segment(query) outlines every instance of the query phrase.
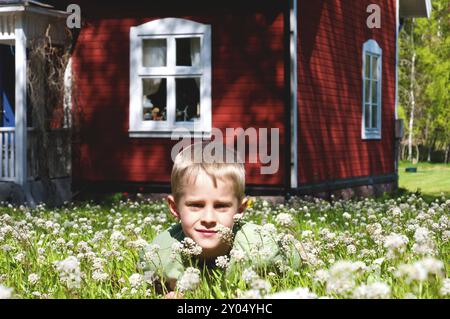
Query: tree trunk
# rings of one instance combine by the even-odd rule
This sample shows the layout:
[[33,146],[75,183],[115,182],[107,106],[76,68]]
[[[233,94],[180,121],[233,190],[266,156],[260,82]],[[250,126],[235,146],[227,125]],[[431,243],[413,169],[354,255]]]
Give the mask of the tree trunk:
[[444,162],[447,164],[448,164],[449,158],[450,149],[450,145],[448,145],[448,146],[445,153],[445,158]]
[[430,114],[428,114],[426,122],[425,133],[425,144],[427,145],[428,151],[427,158],[427,162],[430,162],[431,160],[431,159],[432,139],[429,139],[429,134],[430,116],[431,118]]
[[418,163],[420,158],[420,156],[419,145],[417,144],[415,145],[416,149],[416,156],[415,163]]
[[414,51],[412,58],[411,68],[410,81],[410,97],[411,107],[409,123],[408,149],[408,160],[411,161],[412,159],[412,150],[413,142],[412,144],[413,136],[414,117],[415,113],[415,97],[414,90],[415,68],[415,64],[416,54]]
[[408,149],[408,160],[412,162],[412,155],[413,137],[413,133],[415,106],[415,96],[414,92],[415,86],[414,87],[415,79],[415,64],[416,54],[414,44],[414,17],[411,24],[411,36],[410,34],[411,42],[412,57],[411,61],[410,84],[409,93],[411,106],[409,124]]

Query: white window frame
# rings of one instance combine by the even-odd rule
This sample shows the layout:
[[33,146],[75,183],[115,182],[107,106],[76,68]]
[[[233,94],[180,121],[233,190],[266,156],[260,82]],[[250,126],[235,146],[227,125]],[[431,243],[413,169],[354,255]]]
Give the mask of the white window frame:
[[[171,137],[173,131],[191,132],[192,136],[210,136],[212,124],[211,117],[211,26],[184,19],[174,18],[166,18],[152,21],[130,29],[130,80],[129,137]],[[195,122],[175,122],[176,101],[175,78],[200,77],[200,119]],[[167,121],[143,121],[143,115],[143,88],[142,79],[149,78],[162,78],[167,78]],[[201,44],[200,55],[201,66],[176,66],[176,54],[175,39],[184,37],[200,37]],[[144,67],[142,44],[144,39],[167,39],[167,67]]]
[[[382,49],[375,40],[371,39],[364,43],[362,53],[362,124],[362,128],[361,133],[362,135],[362,139],[381,139],[382,123],[382,76]],[[376,102],[377,108],[377,122],[375,128],[367,127],[365,125],[365,118],[366,116],[365,111],[366,91],[365,84],[366,76],[365,78],[366,60],[366,56],[367,54],[378,57],[377,70],[377,98]],[[370,65],[370,72],[369,84],[370,86],[369,91],[371,96],[372,92],[372,63],[368,62]],[[372,114],[372,96],[369,97],[370,105],[370,109]],[[370,116],[369,122],[372,123],[372,116]]]

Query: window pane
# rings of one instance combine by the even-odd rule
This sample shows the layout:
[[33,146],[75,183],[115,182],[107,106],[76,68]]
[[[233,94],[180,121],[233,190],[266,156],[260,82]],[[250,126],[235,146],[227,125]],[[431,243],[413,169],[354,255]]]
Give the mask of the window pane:
[[157,78],[153,79],[143,79],[143,121],[165,121],[167,118],[167,82],[166,78]]
[[176,38],[176,66],[200,66],[200,40],[199,36],[194,38]]
[[365,129],[370,128],[370,104],[365,104]]
[[370,70],[371,56],[368,54],[366,54],[365,57],[365,76],[366,78],[370,78]]
[[377,105],[372,105],[372,128],[377,128],[378,124],[377,126]]
[[364,84],[365,88],[364,86],[365,98],[365,103],[369,103],[370,101],[370,80],[364,80]]
[[372,81],[371,86],[372,84],[372,103],[378,103],[378,81]]
[[144,39],[143,42],[143,67],[162,67],[167,65],[167,46],[166,39]]
[[372,56],[372,78],[376,80],[378,79],[378,66],[377,68],[378,62],[378,57],[376,56]]
[[175,83],[176,89],[176,121],[194,121],[200,118],[200,78],[177,78]]

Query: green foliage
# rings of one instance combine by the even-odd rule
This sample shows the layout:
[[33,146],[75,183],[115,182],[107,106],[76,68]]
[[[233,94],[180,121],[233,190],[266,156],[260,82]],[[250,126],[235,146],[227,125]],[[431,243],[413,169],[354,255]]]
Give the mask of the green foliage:
[[[415,123],[413,129],[414,145],[424,145],[432,149],[440,149],[447,151],[450,147],[450,49],[450,17],[448,0],[432,0],[433,9],[430,19],[414,19],[406,20],[399,37],[400,52],[399,57],[399,101],[401,117],[405,118],[407,124],[410,118],[411,104],[411,83],[413,86],[416,100]],[[412,84],[411,70],[414,61],[415,73],[414,81]],[[409,127],[405,124],[406,136],[409,132]]]

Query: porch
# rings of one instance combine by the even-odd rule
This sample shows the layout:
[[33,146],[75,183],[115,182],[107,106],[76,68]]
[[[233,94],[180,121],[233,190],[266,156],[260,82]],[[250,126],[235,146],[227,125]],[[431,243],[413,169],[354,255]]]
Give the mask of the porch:
[[[66,27],[67,12],[55,10],[50,6],[36,2],[7,0],[9,1],[0,1],[0,44],[2,48],[0,62],[0,194],[0,200],[11,200],[16,203],[26,203],[32,206],[54,195],[48,193],[54,191],[55,187],[47,187],[55,180],[65,180],[65,194],[61,197],[68,197],[70,193],[71,159],[70,148],[70,126],[45,129],[40,126],[34,126],[38,122],[35,115],[45,108],[40,99],[36,99],[36,94],[44,95],[48,93],[42,84],[30,93],[30,84],[36,76],[36,72],[30,68],[31,55],[35,54],[35,43],[44,37],[48,38],[52,46],[62,46],[66,45],[69,32]],[[46,70],[47,65],[45,60],[42,69]]]

